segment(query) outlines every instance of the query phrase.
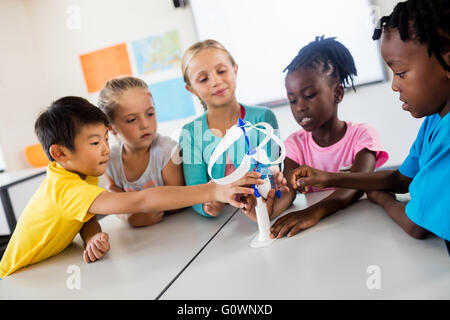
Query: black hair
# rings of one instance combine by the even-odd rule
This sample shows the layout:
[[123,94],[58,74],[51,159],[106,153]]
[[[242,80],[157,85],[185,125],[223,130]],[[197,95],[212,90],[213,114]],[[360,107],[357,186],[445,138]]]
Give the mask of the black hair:
[[355,89],[352,77],[357,76],[357,72],[353,57],[348,49],[334,37],[326,38],[322,35],[321,37],[317,36],[314,41],[311,42],[300,50],[297,55],[283,71],[288,70],[288,74],[296,70],[303,68],[309,68],[318,69],[322,66],[321,71],[336,79],[345,87],[351,83],[352,88]]
[[409,39],[417,40],[422,44],[426,44],[428,55],[434,54],[439,63],[446,71],[450,71],[450,68],[441,55],[441,50],[449,46],[450,40],[450,0],[407,0],[409,1],[400,2],[395,6],[392,13],[388,16],[384,16],[379,20],[379,25],[374,31],[372,39],[376,40],[380,39],[383,30],[394,28],[398,29],[402,41],[406,41]]
[[76,136],[80,131],[83,126],[94,124],[105,124],[106,127],[109,124],[107,116],[98,108],[85,99],[73,96],[66,96],[52,103],[53,104],[40,114],[35,123],[35,132],[46,154],[50,161],[55,161],[50,154],[49,149],[51,145],[56,144],[62,145],[68,148],[72,151],[76,149],[74,143]]

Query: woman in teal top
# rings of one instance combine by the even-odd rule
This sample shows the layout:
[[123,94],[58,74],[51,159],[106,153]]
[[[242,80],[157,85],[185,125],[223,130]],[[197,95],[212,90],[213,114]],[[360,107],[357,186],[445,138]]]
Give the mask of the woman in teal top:
[[[228,129],[237,124],[239,118],[251,123],[268,122],[274,129],[275,133],[279,136],[278,125],[275,115],[270,109],[263,107],[248,106],[238,103],[235,94],[236,85],[237,65],[230,54],[221,44],[214,40],[207,40],[193,44],[184,54],[182,68],[186,89],[198,97],[207,111],[196,119],[184,126],[180,138],[180,145],[182,149],[185,181],[187,185],[194,185],[208,182],[212,179],[208,174],[208,166],[211,156]],[[216,163],[212,169],[212,174],[215,179],[223,177],[239,166],[248,149],[244,136],[241,136]],[[225,203],[212,202],[193,206],[196,212],[206,216],[217,216],[224,207]],[[257,130],[250,130],[248,134],[250,145],[254,149],[266,136]],[[279,155],[279,146],[270,140],[265,149],[270,160],[275,160]]]

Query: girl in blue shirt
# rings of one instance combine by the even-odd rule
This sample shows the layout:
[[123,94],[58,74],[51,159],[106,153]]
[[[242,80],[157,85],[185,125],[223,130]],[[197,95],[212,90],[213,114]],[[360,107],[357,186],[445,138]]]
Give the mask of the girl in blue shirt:
[[[402,108],[416,118],[425,118],[409,155],[399,169],[394,171],[382,171],[371,174],[357,173],[329,173],[306,167],[299,168],[292,179],[294,184],[303,192],[310,186],[348,188],[366,190],[369,199],[382,206],[390,217],[414,238],[421,239],[432,233],[446,240],[448,245],[450,238],[450,69],[450,2],[446,0],[409,0],[397,4],[391,15],[383,17],[380,21],[381,25],[374,33],[374,40],[379,39],[383,33],[381,48],[383,58],[393,72],[392,89],[400,94],[400,99],[403,103]],[[406,193],[410,191],[411,201],[405,202],[397,201],[394,193]],[[276,234],[279,230],[271,230]]]
[[[185,51],[182,63],[182,71],[187,90],[199,98],[206,112],[191,122],[184,125],[180,137],[183,159],[183,168],[186,185],[193,185],[205,183],[211,180],[207,171],[210,158],[216,147],[228,129],[237,124],[239,118],[251,123],[267,122],[273,127],[278,136],[278,124],[274,113],[268,108],[244,105],[238,102],[235,93],[238,67],[230,53],[218,42],[214,40],[205,40],[194,44]],[[240,165],[241,161],[248,149],[243,136],[216,163],[212,169],[212,174],[215,179],[224,177],[229,174]],[[206,216],[215,216],[219,215],[225,204],[216,201],[193,206],[196,212]],[[258,130],[251,130],[248,134],[251,147],[255,148],[264,138],[264,134],[258,134]],[[279,149],[277,145],[269,142],[266,147],[267,156],[272,160],[279,157]],[[248,201],[243,212],[249,214]],[[250,213],[249,218],[255,221],[256,217]]]

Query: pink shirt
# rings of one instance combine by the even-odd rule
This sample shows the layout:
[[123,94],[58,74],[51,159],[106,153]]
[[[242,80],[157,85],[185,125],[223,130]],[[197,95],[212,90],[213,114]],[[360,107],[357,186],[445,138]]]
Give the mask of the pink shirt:
[[[373,126],[366,124],[357,124],[350,122],[346,122],[347,126],[346,132],[343,138],[336,143],[328,147],[322,147],[316,144],[311,133],[302,129],[290,135],[284,142],[286,149],[287,157],[294,161],[299,165],[307,165],[320,170],[332,172],[349,171],[359,151],[366,149],[376,152],[376,169],[384,164],[388,159],[388,154],[382,146],[378,136],[377,130]],[[318,191],[318,188],[312,188],[312,191]]]

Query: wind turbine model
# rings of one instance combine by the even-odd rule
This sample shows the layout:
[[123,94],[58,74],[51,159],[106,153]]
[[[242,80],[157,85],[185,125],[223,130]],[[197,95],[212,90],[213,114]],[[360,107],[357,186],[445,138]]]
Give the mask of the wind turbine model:
[[[254,248],[258,248],[270,244],[274,239],[270,239],[270,222],[266,204],[262,198],[267,199],[268,192],[275,187],[272,179],[272,175],[270,171],[270,166],[279,164],[283,162],[286,155],[285,147],[278,137],[274,133],[273,129],[267,122],[261,122],[253,125],[239,118],[237,125],[229,129],[224,137],[212,154],[208,167],[208,173],[214,182],[221,184],[227,184],[235,182],[245,175],[250,169],[252,163],[255,164],[255,171],[261,172],[264,184],[260,185],[253,185],[257,202],[255,209],[257,218],[259,232],[250,245]],[[228,176],[218,179],[214,179],[211,174],[213,166],[222,154],[227,151],[229,147],[243,135],[244,135],[248,150],[238,168]],[[281,155],[274,161],[270,161],[263,147],[271,140],[279,144],[281,149]],[[258,130],[266,135],[264,139],[257,147],[253,149],[250,144],[247,134],[252,129]],[[279,189],[276,196],[281,197]],[[265,129],[258,128],[258,126],[262,127]]]

